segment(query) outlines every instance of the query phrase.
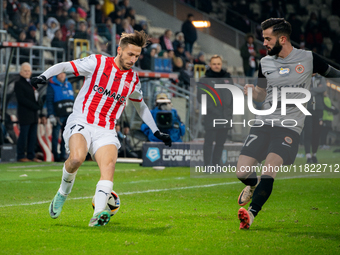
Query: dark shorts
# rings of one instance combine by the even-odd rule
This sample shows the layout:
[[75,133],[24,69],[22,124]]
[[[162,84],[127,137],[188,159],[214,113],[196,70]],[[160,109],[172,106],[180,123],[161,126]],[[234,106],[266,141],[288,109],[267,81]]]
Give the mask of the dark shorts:
[[295,160],[298,151],[300,135],[296,132],[287,128],[279,127],[272,127],[268,125],[265,125],[261,127],[252,127],[248,136],[245,141],[240,154],[255,158],[258,162],[262,162],[266,158],[269,153],[274,153],[280,156],[283,160],[283,165],[293,164]]

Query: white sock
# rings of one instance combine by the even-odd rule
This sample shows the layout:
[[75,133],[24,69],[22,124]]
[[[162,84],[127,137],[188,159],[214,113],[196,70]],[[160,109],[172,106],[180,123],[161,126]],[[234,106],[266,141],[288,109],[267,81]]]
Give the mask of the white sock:
[[311,158],[311,154],[309,153],[307,153],[306,156],[306,158]]
[[108,180],[99,180],[96,187],[95,200],[95,206],[94,215],[99,212],[105,210],[108,200],[110,194],[113,188],[113,182],[112,182]]
[[69,173],[65,168],[65,166],[64,164],[63,171],[61,185],[60,184],[59,192],[63,195],[68,195],[71,191],[73,186],[77,171],[73,173]]

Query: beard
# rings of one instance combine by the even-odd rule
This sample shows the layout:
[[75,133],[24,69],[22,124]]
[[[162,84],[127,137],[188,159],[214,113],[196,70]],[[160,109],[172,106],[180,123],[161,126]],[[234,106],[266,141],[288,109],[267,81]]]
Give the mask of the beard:
[[131,69],[131,67],[124,64],[124,60],[123,60],[122,56],[119,56],[118,61],[119,61],[119,65],[121,66],[123,70],[127,70]]
[[268,55],[272,56],[277,55],[281,52],[282,48],[282,45],[280,45],[278,40],[277,40],[274,46],[270,51],[268,48]]

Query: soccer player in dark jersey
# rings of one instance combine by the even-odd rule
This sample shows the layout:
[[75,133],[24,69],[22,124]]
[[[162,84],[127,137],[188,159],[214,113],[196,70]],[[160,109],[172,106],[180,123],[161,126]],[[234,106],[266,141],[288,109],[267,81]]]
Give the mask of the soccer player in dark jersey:
[[[276,95],[273,97],[273,91],[277,89],[277,104],[276,110],[269,115],[257,115],[255,124],[261,127],[252,127],[239,156],[237,167],[237,178],[247,186],[242,191],[238,199],[238,205],[243,206],[252,200],[248,209],[240,208],[238,212],[238,217],[240,221],[240,229],[248,229],[272,192],[274,180],[276,173],[273,169],[282,165],[293,164],[298,150],[299,138],[304,124],[305,114],[297,105],[293,104],[286,106],[286,115],[281,115],[281,104],[285,106],[284,98],[281,99],[282,88],[301,88],[309,90],[313,73],[318,73],[325,77],[332,78],[336,78],[340,77],[340,71],[330,66],[320,57],[311,51],[295,49],[290,42],[291,26],[287,21],[282,18],[271,18],[261,23],[264,41],[263,44],[268,50],[268,55],[260,60],[258,76],[258,85],[247,84],[244,88],[244,93],[248,96],[248,88],[251,88],[253,100],[260,102],[264,101],[263,108],[265,110],[271,109],[276,99]],[[257,177],[256,172],[249,171],[251,167],[265,160],[260,178]],[[305,93],[290,93],[287,98],[298,100],[306,97]]]

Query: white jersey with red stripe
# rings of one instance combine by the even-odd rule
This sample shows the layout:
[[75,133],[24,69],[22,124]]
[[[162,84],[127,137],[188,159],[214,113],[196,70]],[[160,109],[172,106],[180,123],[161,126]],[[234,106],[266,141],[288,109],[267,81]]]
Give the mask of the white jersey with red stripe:
[[115,121],[119,118],[126,105],[127,99],[134,101],[141,102],[143,98],[140,82],[137,73],[132,70],[120,70],[114,61],[114,57],[108,57],[94,54],[84,58],[70,61],[76,76],[80,75],[85,77],[84,83],[74,103],[73,112],[69,118],[73,120],[76,119],[91,124],[100,126],[109,129],[113,129],[115,125]]

